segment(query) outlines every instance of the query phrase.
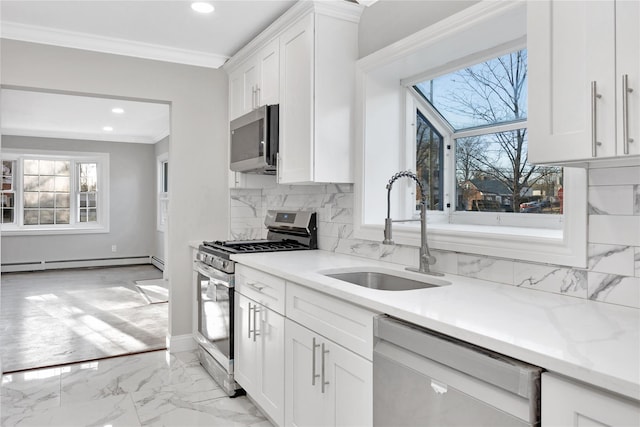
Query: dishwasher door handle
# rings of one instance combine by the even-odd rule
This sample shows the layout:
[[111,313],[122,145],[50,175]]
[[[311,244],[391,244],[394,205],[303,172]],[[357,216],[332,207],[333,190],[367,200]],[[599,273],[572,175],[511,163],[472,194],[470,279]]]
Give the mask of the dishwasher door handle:
[[525,398],[530,398],[535,393],[542,369],[471,344],[393,318],[381,316],[375,319],[374,330],[377,338],[431,360],[465,373],[483,381]]

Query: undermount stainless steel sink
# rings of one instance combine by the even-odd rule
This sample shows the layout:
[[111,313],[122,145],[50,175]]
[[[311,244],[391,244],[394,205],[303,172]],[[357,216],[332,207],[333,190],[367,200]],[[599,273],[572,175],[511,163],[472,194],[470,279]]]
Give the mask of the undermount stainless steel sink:
[[440,286],[448,285],[451,283],[443,280],[429,278],[430,282],[417,280],[397,275],[373,271],[349,271],[347,272],[342,272],[324,273],[325,276],[348,282],[360,286],[372,289],[391,291],[398,291],[430,288]]

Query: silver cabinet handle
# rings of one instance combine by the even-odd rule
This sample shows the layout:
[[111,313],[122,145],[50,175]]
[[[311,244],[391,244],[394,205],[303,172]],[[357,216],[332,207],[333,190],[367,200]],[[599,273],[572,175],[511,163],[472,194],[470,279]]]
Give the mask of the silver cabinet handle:
[[596,101],[603,96],[597,93],[597,85],[596,81],[591,81],[591,119],[592,141],[592,157],[597,157],[597,146],[601,145],[601,143],[597,141],[597,108]]
[[248,321],[247,325],[248,333],[248,337],[250,340],[252,331],[251,328],[251,318],[252,304],[250,303],[248,303]]
[[256,86],[256,108],[260,107],[261,103],[261,90],[259,86]]
[[263,285],[261,286],[259,285],[255,282],[246,282],[246,284],[250,286],[260,292],[262,292],[262,288],[263,290],[265,286]]
[[254,110],[256,107],[256,86],[252,86],[252,103],[251,110]]
[[254,305],[253,310],[254,313],[253,318],[253,339],[254,343],[256,340],[256,336],[261,334],[257,328],[257,321],[256,319],[260,312],[260,310],[258,307],[258,305]]
[[316,367],[315,369],[316,363],[316,348],[321,346],[318,344],[316,344],[316,340],[315,336],[312,340],[312,380],[311,382],[312,386],[315,386],[316,378],[320,376],[321,375],[316,374]]
[[282,172],[281,165],[282,164],[280,152],[278,152],[276,158],[277,163],[276,168],[276,179],[278,183],[280,183],[282,178],[281,175]]
[[629,153],[629,144],[635,141],[631,138],[629,138],[629,127],[628,106],[629,98],[628,94],[634,91],[628,87],[628,74],[624,74],[622,77],[622,105],[623,113],[622,111],[623,123],[623,150],[625,155]]
[[325,350],[325,345],[326,344],[322,343],[321,353],[322,351],[321,360],[322,364],[321,365],[321,391],[324,395],[325,391],[325,385],[327,385],[330,383],[327,381],[325,381],[325,355],[330,352],[328,351],[330,350]]

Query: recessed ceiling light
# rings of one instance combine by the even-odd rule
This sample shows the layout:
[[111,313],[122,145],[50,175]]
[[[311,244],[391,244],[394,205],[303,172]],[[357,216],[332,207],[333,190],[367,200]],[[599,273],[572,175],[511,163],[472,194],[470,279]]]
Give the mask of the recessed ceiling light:
[[210,13],[214,11],[214,6],[211,4],[207,2],[192,2],[191,7],[194,11],[205,14]]
[[124,113],[124,109],[119,107],[115,107],[117,108],[113,108],[111,111],[116,114],[122,114]]
[[113,127],[109,126],[105,126],[104,125],[103,130],[108,132],[113,131]]

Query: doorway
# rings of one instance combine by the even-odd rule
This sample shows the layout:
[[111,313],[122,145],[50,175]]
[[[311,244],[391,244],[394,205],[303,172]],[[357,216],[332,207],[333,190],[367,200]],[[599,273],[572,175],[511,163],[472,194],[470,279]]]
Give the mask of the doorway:
[[[160,191],[162,176],[158,159],[165,159],[165,175],[168,170],[170,136],[169,105],[165,103],[3,87],[0,97],[3,122],[0,156],[3,162],[2,195],[1,264],[4,275],[0,277],[0,331],[6,353],[31,346],[42,361],[40,366],[49,366],[47,346],[18,332],[52,315],[60,320],[49,320],[52,332],[47,337],[61,337],[55,341],[68,342],[68,349],[59,351],[70,356],[59,363],[79,362],[78,357],[105,357],[156,349],[159,341],[163,347],[167,333],[168,302],[151,301],[148,296],[164,287],[168,298],[168,282],[162,280],[162,270],[168,271],[166,241],[168,218],[160,214],[168,203],[168,187]],[[39,366],[22,366],[3,354],[2,371],[27,369]],[[128,346],[107,344],[118,340],[132,344]],[[109,334],[119,330],[123,335],[117,339]],[[76,312],[74,320],[62,315]],[[5,175],[5,164],[11,172]]]

